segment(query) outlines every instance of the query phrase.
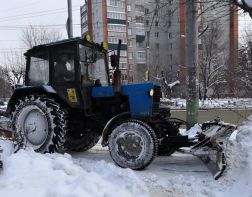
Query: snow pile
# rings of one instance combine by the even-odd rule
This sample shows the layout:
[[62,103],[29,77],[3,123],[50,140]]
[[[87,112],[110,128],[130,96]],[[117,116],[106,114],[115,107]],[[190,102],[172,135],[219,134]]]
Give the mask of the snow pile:
[[191,139],[195,137],[198,133],[202,132],[201,126],[199,124],[195,124],[195,126],[188,130],[184,129],[180,129],[180,134],[184,136],[185,136],[187,135],[189,139]]
[[221,180],[222,184],[224,184],[228,186],[226,190],[222,195],[225,196],[235,196],[252,197],[252,115],[247,122],[242,126],[239,127],[237,132],[235,132],[233,136],[231,136],[230,142],[227,151],[228,159],[228,163],[229,167],[225,176]]
[[[242,98],[238,99],[234,98],[226,98],[224,99],[208,99],[204,101],[199,100],[199,107],[202,109],[210,109],[229,108],[252,108],[252,99],[250,98]],[[186,109],[186,99],[178,98],[173,98],[169,99],[165,98],[161,98],[161,103],[168,105],[173,109]]]
[[128,169],[122,169],[110,164],[100,161],[96,162],[94,161],[90,162],[83,159],[82,162],[87,164],[82,167],[75,164],[69,154],[40,154],[36,153],[32,150],[21,150],[15,154],[11,154],[11,145],[2,142],[1,144],[5,151],[4,155],[3,155],[4,169],[0,174],[0,192],[1,196],[34,196],[38,197],[51,196],[78,196],[82,197],[95,196],[148,196],[148,191],[143,182],[138,179],[134,172]]

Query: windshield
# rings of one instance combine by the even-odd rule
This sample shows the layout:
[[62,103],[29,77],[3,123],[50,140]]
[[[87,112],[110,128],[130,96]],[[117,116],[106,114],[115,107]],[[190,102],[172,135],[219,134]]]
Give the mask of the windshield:
[[83,83],[91,83],[97,86],[106,86],[108,85],[108,81],[105,64],[105,54],[96,50],[92,49],[82,45],[80,45],[80,55],[81,71],[81,75]]

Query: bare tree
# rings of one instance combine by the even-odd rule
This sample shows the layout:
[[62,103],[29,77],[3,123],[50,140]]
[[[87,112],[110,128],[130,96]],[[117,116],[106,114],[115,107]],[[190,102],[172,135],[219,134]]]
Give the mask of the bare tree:
[[48,29],[47,27],[41,26],[29,25],[22,33],[22,41],[26,48],[31,48],[38,45],[47,43],[55,41],[62,39],[62,35],[58,30],[54,29]]
[[2,70],[3,74],[8,82],[10,86],[14,88],[17,84],[21,84],[24,82],[25,66],[25,60],[23,56],[23,52],[12,51],[9,53],[5,54],[4,62],[4,66]]
[[207,98],[209,90],[213,90],[218,87],[216,86],[222,85],[227,82],[226,81],[223,72],[226,66],[226,61],[225,56],[223,52],[225,48],[225,43],[221,44],[220,45],[223,31],[219,22],[212,21],[210,25],[209,24],[209,29],[202,35],[201,40],[202,44],[200,45],[199,56],[199,63],[200,87],[200,91],[201,95],[204,100]]
[[246,29],[244,32],[244,36],[243,41],[241,44],[241,46],[239,52],[239,64],[240,68],[238,77],[240,81],[240,84],[243,88],[243,95],[241,96],[246,96],[251,97],[252,95],[252,29],[250,28],[251,29]]
[[[2,72],[6,81],[8,81],[9,85],[14,88],[17,84],[21,84],[24,82],[25,76],[25,64],[24,51],[12,51],[9,53],[5,54],[5,61],[2,70]],[[22,35],[22,39],[24,46],[28,49],[33,47],[37,45],[43,44],[51,42],[56,41],[62,38],[62,36],[60,32],[54,29],[49,29],[43,26],[38,26],[30,25],[23,31]]]
[[6,80],[6,78],[4,74],[4,71],[2,67],[0,67],[0,85],[1,83],[0,88],[0,98],[1,98],[5,99],[10,97],[11,93],[11,88],[9,84]]

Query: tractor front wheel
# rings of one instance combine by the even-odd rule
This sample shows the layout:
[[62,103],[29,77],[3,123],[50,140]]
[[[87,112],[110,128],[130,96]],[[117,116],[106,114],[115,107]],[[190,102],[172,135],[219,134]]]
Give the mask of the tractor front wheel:
[[157,154],[158,146],[157,139],[153,130],[145,123],[141,121],[137,120],[129,120],[122,123],[115,128],[112,132],[109,139],[109,148],[110,154],[115,163],[119,166],[125,168],[130,168],[135,170],[139,170],[144,168],[148,166],[152,161]]

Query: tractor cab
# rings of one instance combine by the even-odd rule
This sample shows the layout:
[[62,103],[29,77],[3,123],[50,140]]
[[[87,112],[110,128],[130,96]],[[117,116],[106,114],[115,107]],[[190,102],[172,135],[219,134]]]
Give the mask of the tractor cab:
[[107,55],[106,51],[102,46],[89,41],[87,39],[75,38],[34,47],[25,54],[27,60],[27,64],[25,86],[28,87],[40,86],[51,87],[56,91],[60,98],[64,100],[69,106],[77,108],[84,108],[87,112],[90,111],[91,105],[91,98],[90,98],[92,87],[105,86],[109,85]]

